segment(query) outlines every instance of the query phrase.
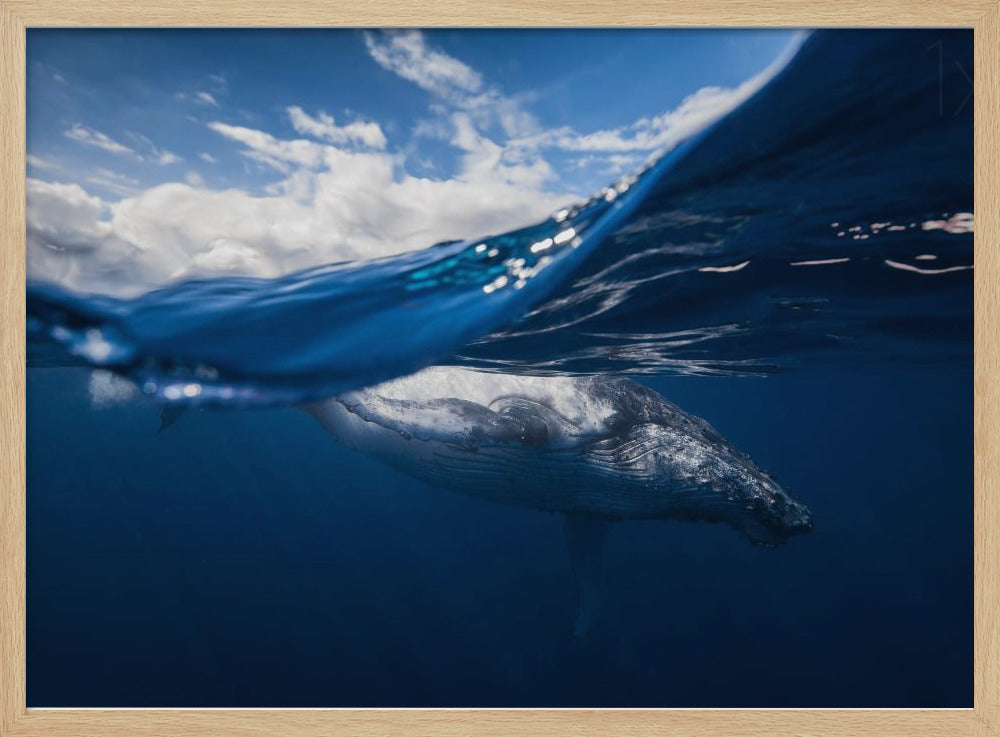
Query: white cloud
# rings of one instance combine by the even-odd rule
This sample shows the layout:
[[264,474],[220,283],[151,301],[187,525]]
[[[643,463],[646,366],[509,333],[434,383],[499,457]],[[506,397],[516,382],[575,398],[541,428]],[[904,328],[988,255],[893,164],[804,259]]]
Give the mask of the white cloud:
[[483,85],[482,77],[468,65],[446,54],[428,47],[421,32],[409,30],[384,32],[380,34],[366,33],[364,37],[367,50],[374,60],[384,68],[416,84],[423,89],[439,97],[445,98],[464,97],[479,91]]
[[323,162],[327,147],[322,144],[301,139],[295,140],[281,140],[265,132],[254,129],[214,121],[207,124],[210,129],[230,139],[244,144],[246,148],[245,155],[256,160],[266,163],[283,172],[288,172],[291,165],[312,169],[316,168]]
[[29,177],[27,181],[27,224],[29,232],[55,248],[73,250],[90,250],[94,244],[109,233],[109,229],[99,221],[103,211],[103,204],[100,198],[89,195],[83,188],[76,184],[47,183]]
[[147,136],[131,131],[126,131],[126,135],[138,143],[148,150],[146,157],[136,153],[137,157],[144,160],[150,160],[161,165],[168,165],[178,163],[183,159],[173,152],[163,149],[154,144]]
[[[525,185],[524,173],[478,165],[456,179],[441,181],[396,174],[393,157],[384,153],[357,153],[322,146],[323,165],[315,169],[297,168],[265,197],[238,190],[215,191],[180,183],[162,184],[110,204],[90,195],[77,185],[52,184],[29,179],[29,276],[57,282],[73,289],[131,296],[176,279],[227,274],[241,274],[271,277],[321,263],[377,257],[428,246],[437,241],[500,232],[545,216],[571,199]],[[285,141],[242,134],[246,139],[284,153]]]
[[460,177],[466,180],[473,180],[484,177],[494,178],[509,184],[529,188],[539,188],[556,177],[547,161],[537,157],[526,159],[520,151],[508,150],[480,133],[474,125],[469,115],[465,113],[456,113],[451,117],[455,133],[450,143],[464,152]]
[[194,94],[194,98],[200,103],[215,107],[219,107],[219,104],[215,97],[210,93],[206,91],[196,91]]
[[[723,116],[757,91],[789,58],[787,53],[762,72],[735,88],[705,87],[684,99],[675,109],[616,128],[582,133],[568,126],[544,130],[519,101],[486,84],[480,75],[461,61],[428,46],[420,31],[390,32],[365,35],[366,47],[374,60],[385,68],[425,89],[435,98],[435,106],[449,108],[435,119],[421,122],[415,133],[450,140],[457,145],[468,140],[473,129],[482,137],[484,131],[496,125],[506,138],[499,144],[504,158],[528,161],[540,177],[547,165],[542,157],[548,152],[556,151],[587,159],[587,163],[602,164],[599,170],[617,173],[652,154],[668,149]],[[486,147],[481,145],[478,156],[486,156]],[[464,116],[456,116],[453,111],[461,111]]]
[[307,135],[336,144],[358,143],[372,148],[384,149],[387,143],[384,133],[378,123],[357,121],[341,126],[337,126],[333,117],[321,111],[317,117],[310,116],[301,107],[291,106],[286,109],[293,127],[299,134]]
[[[174,93],[173,98],[179,102],[184,102],[190,100],[199,104],[211,107],[219,107],[220,105],[215,95],[208,91],[204,90],[198,90],[192,93],[180,92]],[[212,85],[222,92],[225,88],[225,81],[222,77],[210,76],[209,79]],[[222,79],[221,85],[216,83],[216,79]]]
[[40,170],[55,170],[59,168],[59,166],[53,162],[47,160],[35,155],[29,153],[26,157],[26,161],[27,165]]
[[180,162],[182,158],[176,154],[170,151],[157,149],[154,154],[156,162],[162,165],[168,165]]
[[677,108],[654,117],[641,119],[628,126],[581,134],[568,127],[558,128],[516,141],[515,145],[536,148],[552,147],[566,151],[613,154],[644,152],[649,153],[670,148],[726,114],[752,95],[769,79],[773,72],[769,69],[734,88],[705,87],[685,98]]
[[64,135],[72,140],[116,154],[126,154],[137,155],[134,150],[118,142],[101,132],[78,123],[64,131]]
[[203,153],[199,153],[199,158],[208,163],[213,165],[217,163],[218,159],[210,154],[206,152],[201,152]]
[[95,169],[93,173],[86,178],[87,182],[104,188],[119,195],[130,195],[135,193],[138,184],[138,180],[108,169],[99,167]]
[[157,147],[145,136],[126,130],[128,136],[149,149],[149,154],[145,156],[136,150],[117,141],[105,134],[92,128],[77,123],[65,131],[64,135],[72,140],[116,154],[132,156],[142,161],[150,160],[163,165],[176,163],[182,160],[177,154]]
[[27,267],[29,275],[70,286],[85,283],[95,285],[125,283],[131,280],[131,273],[121,273],[122,264],[127,266],[128,256],[127,249],[114,238],[112,225],[104,219],[105,207],[100,198],[90,195],[77,184],[48,183],[27,178]]
[[370,55],[380,66],[415,84],[431,94],[437,107],[444,106],[466,111],[479,127],[499,126],[505,136],[524,136],[538,132],[541,128],[534,116],[524,109],[521,103],[515,98],[504,95],[498,88],[487,85],[480,74],[463,62],[439,50],[429,47],[422,32],[415,30],[365,33],[366,47]]

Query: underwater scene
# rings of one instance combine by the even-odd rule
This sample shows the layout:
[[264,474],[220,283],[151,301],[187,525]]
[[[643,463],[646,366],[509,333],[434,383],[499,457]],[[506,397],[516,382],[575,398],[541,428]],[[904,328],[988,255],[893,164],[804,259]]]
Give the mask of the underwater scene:
[[27,706],[33,707],[971,707],[973,684],[973,45],[972,30],[38,30],[28,30],[27,373]]

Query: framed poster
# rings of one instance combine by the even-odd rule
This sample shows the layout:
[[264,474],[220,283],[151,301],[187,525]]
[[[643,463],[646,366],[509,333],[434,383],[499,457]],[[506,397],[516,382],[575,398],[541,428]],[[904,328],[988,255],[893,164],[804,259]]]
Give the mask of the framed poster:
[[689,5],[509,9],[293,6],[105,6],[3,3],[4,455],[3,734],[470,733],[992,734],[997,723],[995,424],[990,323],[996,214],[980,207],[996,190],[996,4],[950,4],[888,13],[873,5],[765,10]]

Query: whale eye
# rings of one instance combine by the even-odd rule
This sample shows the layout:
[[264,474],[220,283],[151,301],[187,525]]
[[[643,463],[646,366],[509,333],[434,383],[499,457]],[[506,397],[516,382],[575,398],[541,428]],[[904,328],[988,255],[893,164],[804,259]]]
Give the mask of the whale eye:
[[523,419],[521,439],[522,444],[528,447],[539,447],[544,445],[548,442],[549,436],[549,430],[544,421],[536,417]]
[[627,416],[620,412],[616,411],[608,416],[604,421],[605,426],[610,432],[615,433],[628,428],[632,425]]
[[490,403],[489,407],[500,417],[511,422],[511,440],[515,439],[526,447],[538,447],[559,442],[566,437],[567,430],[573,427],[571,423],[548,405],[525,397],[510,396],[499,398]]

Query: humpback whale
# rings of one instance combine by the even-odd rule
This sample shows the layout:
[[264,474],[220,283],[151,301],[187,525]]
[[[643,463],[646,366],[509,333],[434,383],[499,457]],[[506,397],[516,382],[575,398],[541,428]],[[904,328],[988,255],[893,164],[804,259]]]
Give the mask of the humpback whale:
[[611,523],[633,519],[675,519],[727,524],[756,545],[773,546],[812,528],[810,511],[783,491],[777,482],[703,420],[685,412],[645,385],[620,377],[530,377],[439,367],[303,407],[341,444],[367,454],[421,481],[474,497],[563,514],[566,540],[573,564],[579,602],[575,631],[582,635],[594,624],[600,587],[602,549]]

